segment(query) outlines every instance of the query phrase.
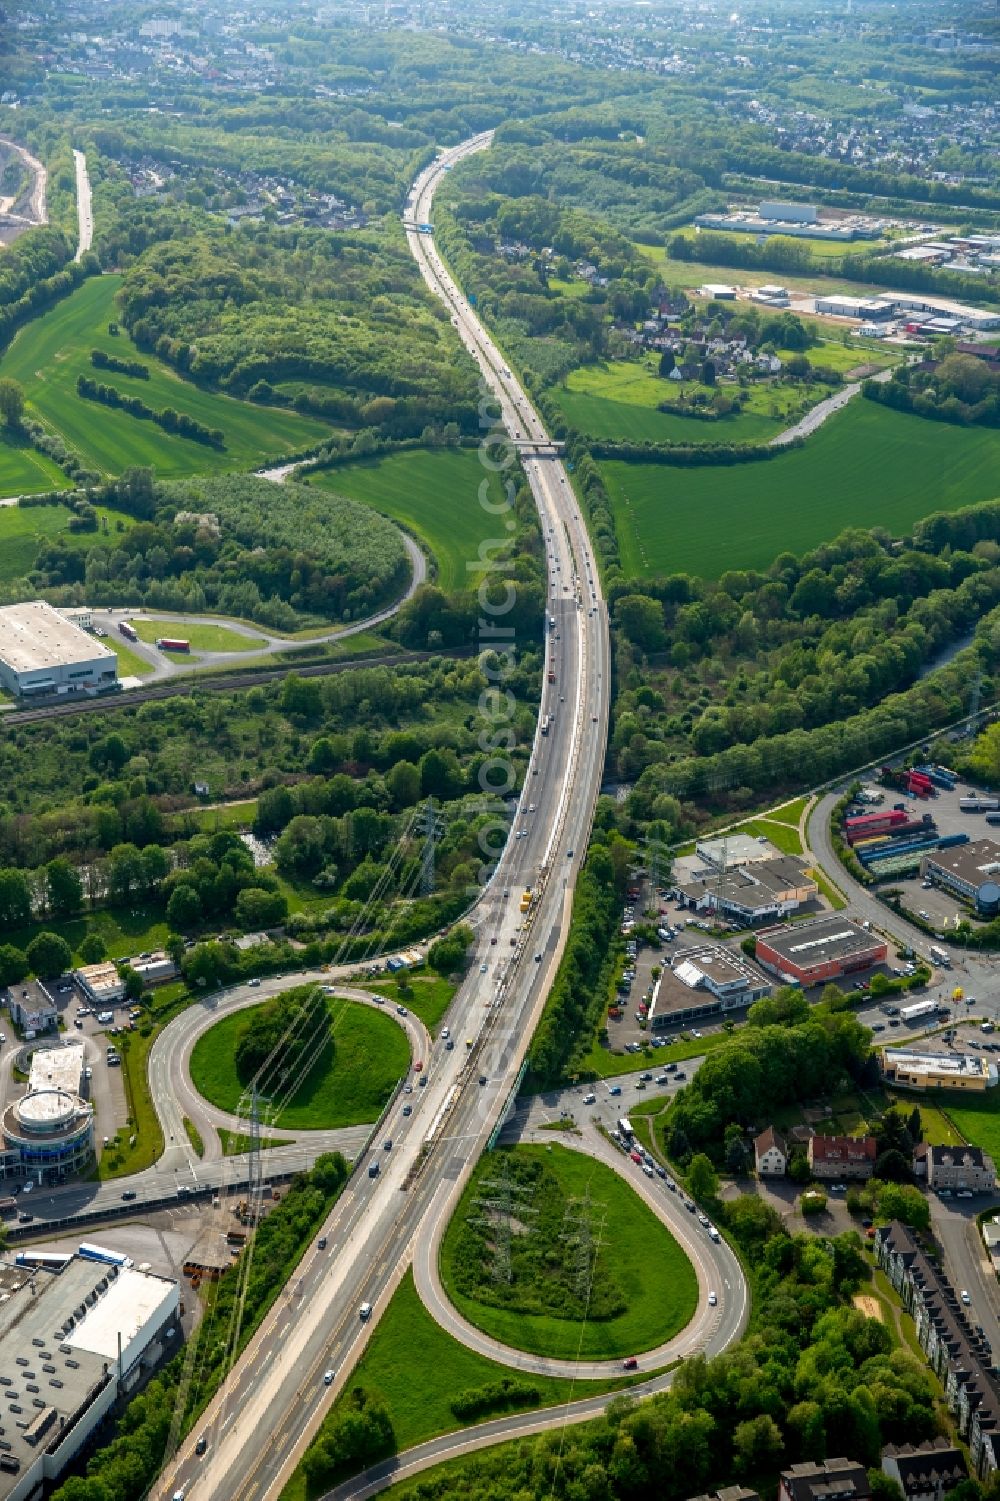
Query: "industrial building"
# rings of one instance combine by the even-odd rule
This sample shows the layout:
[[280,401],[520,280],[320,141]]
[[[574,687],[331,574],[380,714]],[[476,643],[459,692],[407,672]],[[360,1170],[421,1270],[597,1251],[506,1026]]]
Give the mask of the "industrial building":
[[699,291],[702,296],[716,300],[736,300],[737,290],[734,286],[727,284],[707,283],[700,286]]
[[84,1052],[82,1044],[74,1043],[59,1047],[39,1049],[33,1054],[27,1090],[24,1095],[4,1108],[1,1119],[5,1154],[18,1154],[4,1163],[6,1172],[16,1163],[16,1171],[42,1184],[56,1184],[78,1175],[91,1164],[94,1153],[93,1108],[81,1096]]
[[943,1088],[970,1091],[983,1091],[997,1084],[997,1066],[976,1054],[922,1052],[905,1049],[886,1048],[881,1055],[882,1069],[886,1081],[894,1086],[920,1090]]
[[145,1365],[154,1365],[162,1353],[164,1340],[177,1326],[179,1311],[178,1282],[107,1261],[72,1254],[64,1259],[48,1257],[44,1265],[0,1263],[0,1501],[27,1501],[41,1494],[43,1483],[54,1483],[75,1458],[119,1397],[137,1385]]
[[974,905],[980,916],[995,917],[1000,909],[1000,846],[994,840],[985,838],[961,845],[926,851],[921,860],[920,872],[923,877]]
[[[879,322],[913,313],[925,314],[931,323],[939,326],[930,328],[932,332],[949,332],[967,328],[978,332],[1000,327],[1000,311],[981,309],[947,299],[900,292],[887,292],[876,298],[867,298],[836,294],[819,296],[814,299],[814,310],[818,314],[860,319],[866,322]],[[925,320],[920,319],[917,326],[922,326]]]
[[721,232],[751,234],[760,237],[779,235],[809,238],[849,244],[859,239],[878,239],[885,230],[885,222],[857,214],[834,220],[820,220],[815,206],[793,202],[761,202],[756,212],[746,208],[734,208],[726,213],[710,212],[697,215],[694,222],[697,227]]
[[0,685],[15,697],[24,698],[103,692],[116,689],[118,660],[115,653],[90,636],[48,603],[38,600],[0,608]]
[[715,913],[738,926],[744,927],[763,922],[773,922],[794,912],[806,902],[816,897],[819,887],[808,874],[803,862],[792,856],[757,861],[746,866],[679,881],[676,887],[678,898],[699,913]]
[[856,318],[877,322],[889,319],[893,316],[894,310],[892,303],[880,298],[867,298],[837,294],[815,297],[815,312],[834,316]]
[[18,1026],[27,1040],[40,1033],[57,1026],[58,1010],[55,1000],[42,981],[25,981],[8,991],[8,1005],[13,1022]]
[[78,968],[73,973],[74,978],[89,1001],[95,1005],[102,1006],[114,1003],[124,997],[124,986],[115,964],[109,961],[103,961]]
[[841,917],[820,917],[794,925],[783,925],[763,930],[756,935],[756,961],[786,983],[798,983],[805,987],[826,983],[886,963],[887,945],[883,939]]
[[685,948],[674,956],[670,966],[665,965],[656,981],[647,1019],[649,1030],[658,1032],[671,1026],[701,1020],[744,1008],[769,995],[772,989],[770,982],[742,952],[729,950],[718,944],[706,943]]
[[765,839],[741,833],[735,833],[723,837],[703,839],[696,842],[695,853],[702,863],[717,871],[734,869],[757,862],[762,862],[777,858],[778,850]]

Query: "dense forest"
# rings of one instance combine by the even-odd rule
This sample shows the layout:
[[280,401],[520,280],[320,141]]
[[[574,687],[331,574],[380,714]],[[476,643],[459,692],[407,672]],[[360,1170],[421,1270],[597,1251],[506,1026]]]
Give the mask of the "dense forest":
[[[363,618],[401,596],[409,580],[411,564],[396,526],[359,502],[292,484],[278,485],[253,476],[231,476],[160,483],[146,470],[131,470],[110,485],[92,492],[93,498],[115,505],[135,519],[135,524],[98,538],[85,551],[59,538],[39,548],[29,583],[59,605],[83,602],[192,612],[211,611],[253,620],[279,631],[293,631],[304,625]],[[7,586],[8,598],[23,598],[24,584],[16,580]]]

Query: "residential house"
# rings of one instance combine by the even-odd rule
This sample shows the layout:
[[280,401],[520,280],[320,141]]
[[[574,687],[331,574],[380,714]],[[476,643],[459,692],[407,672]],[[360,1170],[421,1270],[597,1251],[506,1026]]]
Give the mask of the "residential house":
[[927,1175],[927,1161],[929,1148],[927,1142],[921,1141],[916,1144],[913,1149],[911,1168],[915,1178],[926,1179]]
[[794,1465],[789,1469],[781,1472],[779,1484],[778,1501],[870,1501],[872,1492],[866,1468],[855,1460],[838,1457],[820,1463],[806,1462]]
[[737,1485],[721,1488],[715,1495],[704,1494],[690,1499],[692,1501],[761,1501],[756,1491]]
[[945,1189],[978,1192],[992,1191],[996,1185],[996,1175],[993,1160],[979,1148],[970,1146],[952,1147],[930,1146],[927,1155],[927,1166],[928,1186],[933,1190]]
[[906,1501],[942,1501],[942,1496],[968,1477],[964,1457],[960,1449],[940,1436],[916,1446],[887,1446],[882,1452],[882,1471],[900,1486]]
[[837,1179],[846,1178],[867,1179],[873,1174],[877,1150],[875,1139],[869,1136],[859,1138],[815,1135],[809,1139],[807,1151],[808,1164],[815,1178],[822,1179]]
[[785,1176],[789,1154],[787,1141],[770,1125],[754,1139],[754,1149],[756,1170],[759,1176]]
[[917,1339],[935,1375],[940,1380],[960,1438],[967,1443],[974,1475],[983,1480],[1000,1468],[1000,1398],[991,1376],[992,1355],[967,1321],[964,1309],[944,1272],[923,1251],[913,1232],[897,1220],[877,1231],[875,1241],[877,1259],[914,1321]]

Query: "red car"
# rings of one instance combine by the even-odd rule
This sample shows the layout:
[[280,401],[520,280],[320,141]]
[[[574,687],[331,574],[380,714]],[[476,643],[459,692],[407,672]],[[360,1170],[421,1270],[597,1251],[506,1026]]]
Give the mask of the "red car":
[[423,1060],[417,1060],[413,1066],[415,1072],[419,1073],[423,1068]]
[[638,1362],[636,1357],[628,1357],[623,1362],[623,1369],[627,1371],[633,1371],[638,1369]]
[[631,1160],[638,1165],[641,1165],[643,1159],[637,1151],[630,1152]]

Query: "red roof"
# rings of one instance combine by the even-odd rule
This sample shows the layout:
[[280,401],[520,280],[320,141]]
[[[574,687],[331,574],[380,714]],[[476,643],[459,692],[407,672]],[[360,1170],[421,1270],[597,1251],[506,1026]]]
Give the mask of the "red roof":
[[863,1160],[875,1161],[877,1154],[877,1145],[874,1137],[855,1138],[817,1135],[811,1138],[810,1144],[813,1160],[825,1162],[849,1162]]

